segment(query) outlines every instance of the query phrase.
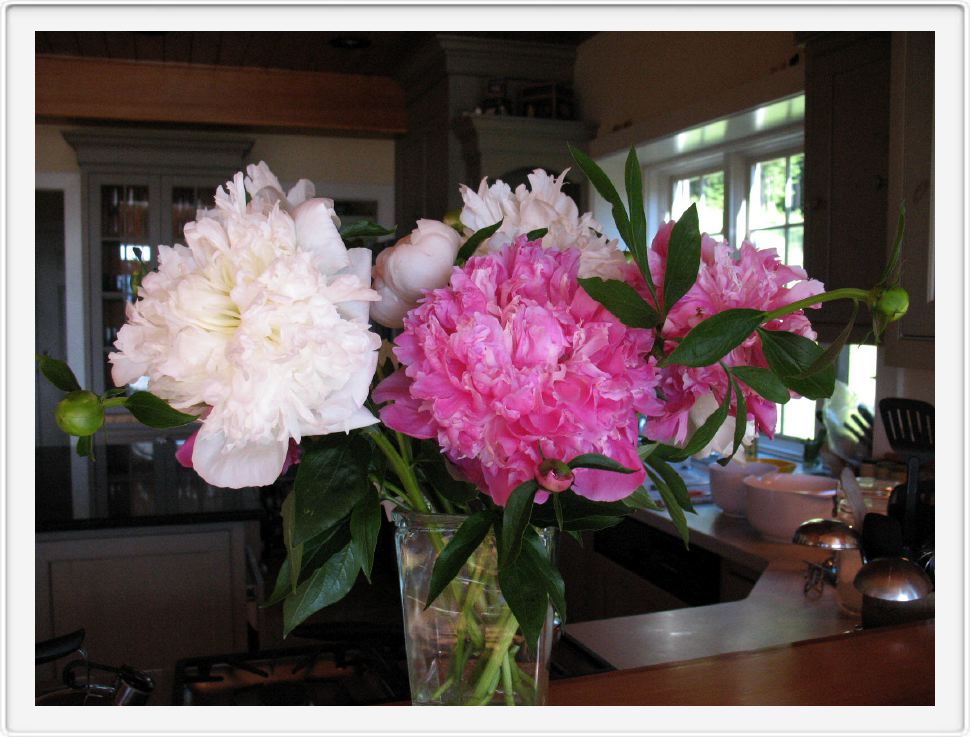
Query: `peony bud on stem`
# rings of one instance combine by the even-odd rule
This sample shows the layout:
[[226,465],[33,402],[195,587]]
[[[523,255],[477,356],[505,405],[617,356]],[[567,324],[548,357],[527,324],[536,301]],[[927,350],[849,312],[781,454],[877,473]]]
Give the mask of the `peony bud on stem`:
[[574,481],[574,475],[572,469],[565,463],[559,460],[545,459],[538,466],[535,473],[535,478],[538,484],[545,490],[554,493],[559,493],[565,491],[571,487]]

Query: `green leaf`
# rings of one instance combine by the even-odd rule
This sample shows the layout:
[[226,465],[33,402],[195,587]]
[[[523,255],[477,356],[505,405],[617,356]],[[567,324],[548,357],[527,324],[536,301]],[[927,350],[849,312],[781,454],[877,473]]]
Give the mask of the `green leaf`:
[[655,456],[648,462],[650,467],[660,476],[679,506],[686,511],[695,512],[685,483],[679,474],[665,461]]
[[731,395],[729,390],[721,404],[694,433],[683,448],[666,455],[667,459],[673,461],[683,461],[706,447],[711,441],[727,417],[731,401]]
[[94,449],[93,435],[87,435],[89,436],[78,437],[78,441],[76,447],[76,452],[79,457],[89,457],[92,461],[95,460]]
[[613,218],[622,240],[628,245],[642,272],[648,269],[645,253],[640,255],[635,252],[635,240],[632,233],[632,226],[623,202],[609,178],[597,164],[584,153],[570,144],[568,148],[573,158],[585,174],[599,194],[611,205]]
[[656,511],[662,508],[650,497],[648,492],[641,486],[629,496],[622,500],[622,502],[633,509],[648,509]]
[[299,464],[294,486],[295,498],[294,545],[304,542],[330,528],[346,517],[368,491],[367,472],[370,456],[370,445],[361,435],[332,434],[324,437],[321,442],[306,449]]
[[272,591],[265,601],[260,604],[260,608],[267,608],[276,604],[282,601],[289,595],[295,592],[290,583],[290,571],[291,569],[289,557],[286,557],[278,570],[275,584]]
[[652,470],[648,466],[647,472],[661,496],[670,518],[685,544],[685,547],[689,547],[689,530],[684,511],[679,505],[675,496],[660,477]]
[[490,226],[480,229],[471,235],[468,239],[461,247],[456,258],[456,263],[461,266],[472,256],[479,245],[493,235],[502,226],[504,219]]
[[536,481],[531,479],[524,482],[514,489],[506,502],[503,514],[499,556],[505,565],[512,565],[518,555],[521,545],[522,536],[531,516],[534,499],[539,486]]
[[901,203],[900,206],[897,224],[897,229],[889,259],[884,269],[876,286],[881,287],[886,287],[898,283],[898,272],[901,261],[901,251],[905,228],[905,203]]
[[[554,500],[558,500],[562,517],[563,530],[600,529],[605,526],[609,526],[605,521],[606,517],[611,520],[610,524],[618,522],[631,510],[623,501],[609,502],[594,501],[581,496],[570,489],[552,496]],[[558,525],[554,504],[537,504],[533,506],[530,521],[532,525],[542,528]]]
[[333,527],[316,537],[303,543],[304,549],[301,571],[301,580],[309,572],[317,569],[344,547],[351,542],[351,537],[349,521],[349,516]]
[[540,228],[528,232],[526,235],[527,241],[532,241],[540,239],[544,237],[548,232],[548,228]]
[[746,308],[734,308],[713,315],[694,326],[671,353],[659,362],[660,367],[672,364],[693,367],[702,367],[714,364],[743,342],[763,321],[765,313],[760,311]]
[[776,377],[770,370],[762,368],[749,366],[735,366],[730,369],[731,373],[746,384],[753,390],[766,399],[779,404],[786,404],[791,397],[788,389],[781,380]]
[[197,417],[176,410],[163,400],[148,391],[137,391],[125,400],[124,405],[139,422],[153,428],[161,429],[182,426],[199,419]]
[[363,220],[342,225],[339,230],[340,237],[345,241],[359,238],[380,237],[392,235],[396,232],[396,227],[388,229],[370,220]]
[[350,520],[351,541],[355,549],[355,557],[360,563],[362,571],[369,583],[381,524],[382,510],[379,499],[376,493],[370,492],[352,510]]
[[[625,165],[625,182],[628,201],[631,232],[631,241],[628,245],[638,265],[642,263],[647,263],[646,226],[646,218],[644,209],[642,176],[635,148],[631,146]],[[649,282],[652,278],[648,269],[643,273]]]
[[[324,534],[307,541],[301,545],[303,549],[303,561],[301,565],[297,585],[306,580],[308,574],[316,570],[350,543],[350,526],[345,524],[329,530]],[[271,594],[260,606],[264,609],[276,605],[292,594],[293,590],[290,586],[290,561],[288,555],[276,575],[276,583]]]
[[564,521],[563,531],[570,532],[595,531],[608,528],[616,525],[623,521],[623,516],[605,515],[591,515],[580,517],[574,517]]
[[659,315],[640,295],[633,287],[626,283],[618,280],[604,280],[598,277],[577,279],[580,284],[590,297],[601,304],[624,324],[629,327],[645,329],[655,327],[659,322]]
[[494,518],[494,511],[484,510],[470,516],[464,521],[450,541],[438,555],[433,568],[425,608],[429,606],[455,577],[466,563],[469,557],[479,546],[488,534]]
[[530,566],[517,562],[500,565],[498,578],[502,594],[521,628],[526,646],[534,650],[548,613],[549,597],[545,587],[536,585],[535,573]]
[[419,455],[417,459],[416,467],[427,483],[429,488],[433,489],[450,502],[459,505],[467,504],[478,495],[477,487],[470,483],[456,479],[449,473],[444,456],[436,442],[429,440],[425,440],[421,442]]
[[562,577],[551,560],[549,551],[536,531],[530,527],[524,535],[522,551],[516,565],[521,565],[532,572],[534,580],[540,583],[548,595],[551,602],[563,621],[566,619],[566,610],[565,587]]
[[571,469],[583,468],[594,469],[615,472],[625,474],[635,473],[637,469],[631,469],[623,466],[609,457],[599,454],[593,453],[577,455],[567,464]]
[[735,428],[731,455],[720,465],[725,465],[730,459],[734,457],[741,445],[747,428],[747,407],[743,392],[735,379],[729,375],[729,379],[735,395],[736,409]]
[[563,530],[564,521],[561,501],[558,494],[552,494],[552,499],[553,507],[556,519],[556,525],[559,530]]
[[691,204],[674,226],[670,236],[663,288],[663,314],[666,315],[679,299],[684,296],[696,281],[700,262],[701,242],[696,204]]
[[295,569],[298,573],[297,585],[305,580],[309,573],[316,570],[343,548],[350,543],[349,524],[343,524],[328,531],[324,534],[302,544],[302,560],[299,566],[294,566],[288,556],[279,569],[274,588],[268,599],[259,606],[264,608],[275,605],[293,593],[293,589],[290,583],[290,571]]
[[294,504],[295,498],[295,492],[291,491],[284,500],[281,506],[284,545],[287,551],[287,565],[289,569],[289,575],[290,589],[295,593],[298,586],[304,548],[302,544],[294,545],[293,540],[293,534],[295,522]]
[[102,396],[103,399],[108,399],[115,398],[123,396],[127,393],[127,387],[115,387],[117,388],[112,388],[105,391]]
[[663,444],[652,441],[647,441],[638,447],[638,454],[641,460],[644,461],[648,458],[655,452],[664,447]]
[[40,371],[49,382],[59,389],[66,392],[71,392],[80,390],[81,388],[73,372],[68,365],[64,362],[36,352],[35,359],[39,365]]
[[785,331],[772,331],[759,328],[758,333],[760,337],[764,354],[769,366],[785,385],[799,394],[810,399],[820,399],[829,397],[833,393],[835,384],[835,367],[831,365],[810,376],[802,378],[800,375],[814,364],[824,352],[815,342],[801,336]]
[[807,378],[820,372],[836,362],[842,349],[846,343],[854,326],[855,321],[858,314],[859,306],[859,302],[853,302],[853,311],[849,321],[837,337],[813,362],[810,366],[799,374],[796,378],[801,379]]
[[316,612],[342,599],[352,588],[360,571],[360,564],[355,555],[355,550],[353,544],[348,544],[322,566],[291,595],[284,602],[283,610],[284,620],[284,637],[288,636],[294,628]]

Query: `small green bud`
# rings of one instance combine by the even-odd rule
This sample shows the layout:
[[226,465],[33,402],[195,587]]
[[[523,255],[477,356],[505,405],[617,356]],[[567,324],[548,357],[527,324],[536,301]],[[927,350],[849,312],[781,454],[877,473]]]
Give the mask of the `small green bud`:
[[60,429],[70,435],[81,437],[93,435],[104,424],[104,408],[100,398],[92,392],[87,390],[79,390],[68,393],[58,404],[55,410],[55,420]]
[[873,310],[883,316],[886,320],[886,324],[898,320],[905,315],[908,310],[909,302],[908,293],[901,286],[894,286],[883,290],[876,298]]
[[442,219],[443,223],[455,229],[460,234],[464,233],[463,225],[460,220],[461,209],[456,209],[446,213]]

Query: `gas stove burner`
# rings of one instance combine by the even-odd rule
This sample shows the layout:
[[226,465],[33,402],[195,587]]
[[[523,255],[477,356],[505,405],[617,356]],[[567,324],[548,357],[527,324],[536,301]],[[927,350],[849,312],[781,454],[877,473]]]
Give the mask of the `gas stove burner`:
[[366,705],[408,700],[409,694],[406,660],[402,641],[396,645],[336,644],[181,660],[176,666],[172,703],[183,705]]

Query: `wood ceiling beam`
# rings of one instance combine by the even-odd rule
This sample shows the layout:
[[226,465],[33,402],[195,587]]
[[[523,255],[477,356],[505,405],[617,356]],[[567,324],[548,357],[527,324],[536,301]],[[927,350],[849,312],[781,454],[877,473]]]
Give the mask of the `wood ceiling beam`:
[[393,135],[406,133],[405,97],[402,88],[390,77],[329,73],[74,57],[39,54],[35,55],[35,114],[38,119],[59,119],[219,125],[380,135]]

